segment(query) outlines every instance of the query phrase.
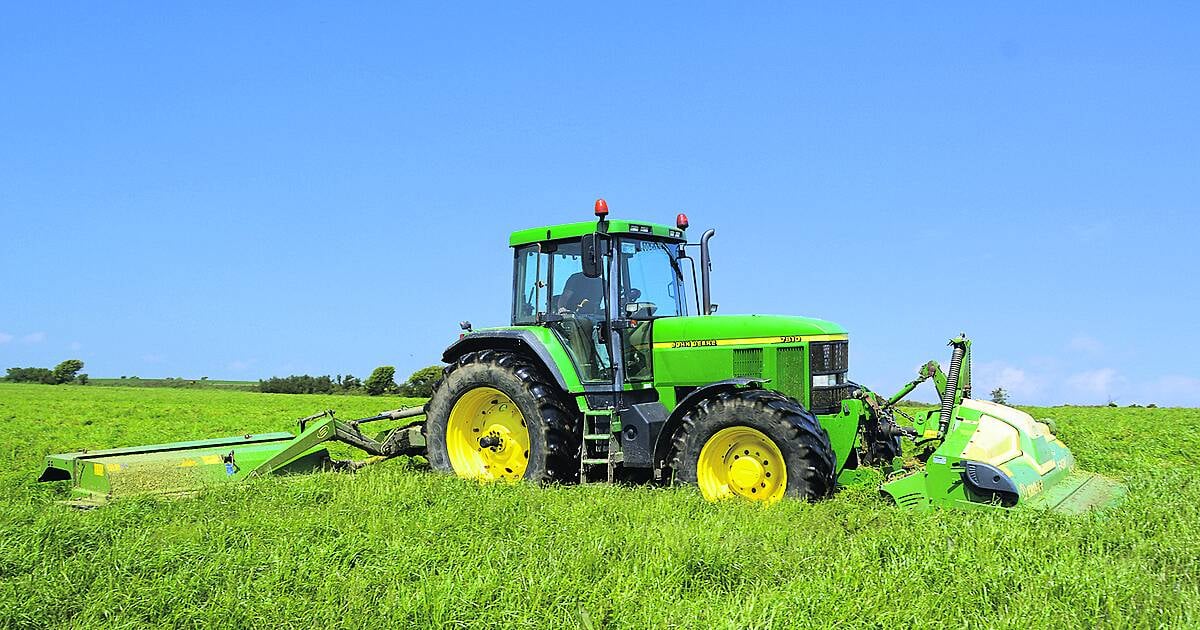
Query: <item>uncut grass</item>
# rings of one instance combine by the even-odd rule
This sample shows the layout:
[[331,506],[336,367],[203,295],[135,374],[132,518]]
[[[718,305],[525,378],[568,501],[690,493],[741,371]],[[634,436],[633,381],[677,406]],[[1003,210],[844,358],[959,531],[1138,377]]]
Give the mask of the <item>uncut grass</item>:
[[526,484],[483,486],[429,473],[410,461],[393,460],[356,473],[267,479],[216,489],[189,500],[133,499],[85,513],[52,503],[65,494],[61,484],[34,484],[44,452],[285,429],[292,418],[334,405],[344,417],[366,415],[405,401],[213,391],[0,386],[0,416],[10,426],[0,522],[0,627],[193,625],[202,626],[720,627],[860,626],[1019,627],[1079,626],[1152,627],[1200,625],[1200,488],[1197,484],[1200,410],[1059,408],[1032,411],[1055,418],[1082,465],[1129,482],[1131,498],[1114,512],[1078,517],[1039,513],[903,512],[882,502],[872,488],[853,488],[815,506],[787,500],[769,509],[736,503],[708,504],[693,491],[599,486],[538,488]]

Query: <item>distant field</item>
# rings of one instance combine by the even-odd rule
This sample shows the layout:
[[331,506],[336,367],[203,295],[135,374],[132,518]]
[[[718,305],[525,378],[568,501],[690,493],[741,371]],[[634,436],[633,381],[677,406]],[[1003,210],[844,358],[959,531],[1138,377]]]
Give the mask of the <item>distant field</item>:
[[257,389],[258,381],[239,381],[177,378],[161,379],[146,379],[134,377],[135,378],[89,378],[88,386],[95,386],[148,387],[153,388],[161,387],[176,388],[203,389],[207,388],[232,390],[253,391]]
[[69,387],[0,384],[0,416],[5,425],[0,476],[0,628],[213,626],[228,627],[490,627],[519,628],[684,627],[1088,627],[1200,627],[1200,409],[1057,408],[1029,410],[1036,416],[1052,416],[1083,467],[1120,478],[1131,486],[1127,504],[1107,514],[1075,517],[1036,513],[903,512],[887,504],[870,488],[849,489],[818,505],[787,501],[768,509],[736,503],[709,504],[691,490],[592,486],[540,488],[525,484],[486,486],[433,474],[399,459],[348,473],[264,479],[206,492],[194,499],[131,499],[85,513],[54,504],[67,493],[61,484],[35,484],[44,453],[290,429],[293,419],[329,407],[350,418],[420,401],[361,397],[274,395],[216,389]]

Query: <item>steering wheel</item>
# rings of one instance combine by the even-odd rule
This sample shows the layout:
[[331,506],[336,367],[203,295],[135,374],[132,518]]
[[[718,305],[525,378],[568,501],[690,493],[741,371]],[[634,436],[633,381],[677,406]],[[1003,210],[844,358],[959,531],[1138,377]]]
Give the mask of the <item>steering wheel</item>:
[[585,312],[584,309],[590,304],[591,300],[587,298],[586,297],[569,309],[573,315],[585,315],[583,316],[594,314],[594,311]]

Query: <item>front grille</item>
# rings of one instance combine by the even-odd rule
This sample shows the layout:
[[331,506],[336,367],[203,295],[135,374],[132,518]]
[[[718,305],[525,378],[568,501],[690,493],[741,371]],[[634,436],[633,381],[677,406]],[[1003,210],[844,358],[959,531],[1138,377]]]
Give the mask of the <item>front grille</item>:
[[814,414],[826,414],[839,413],[841,409],[841,402],[846,399],[852,398],[855,389],[853,385],[842,385],[840,386],[813,388],[810,409]]
[[804,348],[800,347],[778,348],[776,355],[777,359],[777,373],[773,388],[790,397],[802,401],[805,393],[805,381]]
[[809,352],[811,371],[812,375],[846,372],[848,369],[848,341],[836,341],[834,342],[815,342],[810,345]]
[[738,349],[733,351],[733,377],[756,378],[762,377],[763,363],[763,352],[762,348],[750,348],[746,349]]

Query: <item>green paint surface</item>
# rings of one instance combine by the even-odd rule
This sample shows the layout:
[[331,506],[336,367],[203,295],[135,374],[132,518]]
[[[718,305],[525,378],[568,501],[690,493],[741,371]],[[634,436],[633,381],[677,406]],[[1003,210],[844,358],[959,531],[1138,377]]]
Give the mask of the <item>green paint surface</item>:
[[846,334],[846,330],[838,324],[820,319],[796,316],[772,315],[714,315],[709,316],[674,317],[655,320],[653,338],[656,343],[663,342],[715,339],[729,339],[780,336],[803,335]]
[[[515,231],[510,235],[509,246],[516,246],[543,241],[576,238],[597,231],[597,221],[580,222],[532,228]],[[607,230],[611,234],[631,234],[638,236],[654,235],[676,242],[685,242],[685,238],[676,234],[687,234],[675,228],[660,224],[646,222],[623,220],[609,220]],[[634,225],[650,228],[651,232],[632,231]]]

